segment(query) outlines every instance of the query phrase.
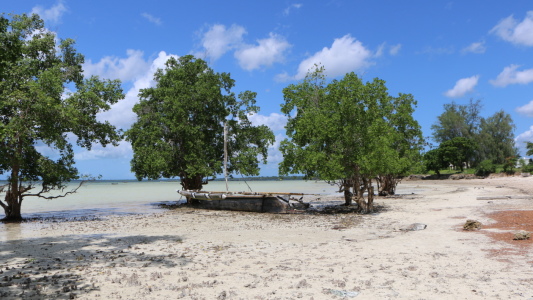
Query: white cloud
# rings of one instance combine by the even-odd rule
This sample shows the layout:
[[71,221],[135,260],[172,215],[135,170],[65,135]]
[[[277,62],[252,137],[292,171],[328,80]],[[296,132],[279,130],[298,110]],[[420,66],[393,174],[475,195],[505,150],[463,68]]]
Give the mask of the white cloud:
[[132,110],[133,106],[138,102],[138,94],[140,89],[148,88],[154,86],[153,76],[157,69],[163,69],[167,60],[171,57],[177,57],[176,55],[168,54],[162,50],[158,55],[159,56],[152,61],[147,69],[141,74],[137,75],[132,87],[127,91],[124,99],[113,105],[111,109],[98,115],[98,120],[107,120],[112,124],[118,128],[127,129],[131,126],[136,119],[136,115]]
[[254,126],[263,125],[267,125],[273,132],[278,132],[275,136],[275,140],[274,144],[269,146],[268,151],[267,164],[265,168],[277,171],[279,163],[283,160],[283,156],[279,149],[280,143],[282,140],[286,138],[284,128],[287,122],[287,118],[285,115],[277,113],[272,113],[269,115],[253,114],[248,118]]
[[445,95],[448,97],[455,98],[464,96],[465,94],[473,91],[475,87],[478,83],[479,78],[479,74],[474,76],[466,78],[463,78],[457,81],[454,87],[446,92]]
[[388,54],[392,56],[396,56],[399,52],[402,46],[401,44],[394,45],[390,46],[387,46],[387,43],[383,42],[385,43],[380,44],[374,55],[376,57],[380,57],[384,54],[388,47]]
[[[396,44],[398,45],[388,46],[389,50],[388,51],[389,55],[394,56],[398,54],[402,46],[401,44]],[[376,57],[381,57],[385,51],[387,47],[386,43],[382,43],[378,48],[376,51],[377,52],[373,55]]]
[[401,49],[402,45],[400,44],[396,44],[398,45],[394,45],[390,47],[389,54],[393,56],[397,55]]
[[271,67],[275,62],[284,62],[284,53],[291,45],[282,37],[272,33],[270,33],[270,37],[265,39],[258,40],[258,46],[247,45],[236,51],[235,54],[240,66],[244,69],[249,71],[260,68],[262,66]]
[[[154,86],[153,75],[159,69],[163,69],[167,60],[171,57],[179,58],[177,56],[161,51],[158,55],[149,65],[149,66],[142,75],[138,75],[131,88],[126,93],[125,99],[121,100],[112,106],[108,111],[98,114],[97,119],[100,121],[108,121],[118,128],[125,129],[129,129],[135,121],[137,116],[132,110],[133,106],[138,102],[138,94],[140,89],[148,88]],[[129,142],[121,141],[118,147],[109,146],[105,147],[95,144],[90,151],[84,149],[80,152],[75,153],[76,160],[87,160],[103,158],[131,158],[133,154]],[[117,72],[121,73],[123,71],[119,70]]]
[[60,152],[59,150],[53,147],[51,147],[40,141],[36,143],[35,148],[40,154],[46,157],[53,159],[55,159],[59,158]]
[[274,80],[277,82],[285,82],[295,79],[286,72],[282,72],[284,73],[280,73],[276,75],[275,74]]
[[481,54],[485,53],[486,49],[485,44],[482,40],[482,42],[475,42],[464,48],[463,48],[461,52],[464,54],[469,53]]
[[521,114],[529,117],[533,117],[533,100],[527,104],[523,106],[516,108],[516,111]]
[[300,3],[296,3],[294,4],[293,4],[287,7],[283,12],[284,15],[286,16],[290,15],[291,10],[295,9],[299,9],[304,5]]
[[504,40],[512,43],[518,45],[533,46],[533,11],[528,11],[523,21],[519,22],[512,15],[500,21],[490,32],[498,36]]
[[271,113],[271,114],[267,116],[259,114],[253,114],[249,116],[249,120],[251,121],[254,126],[263,125],[267,125],[270,129],[274,131],[283,130],[287,122],[287,118],[285,115],[277,113]]
[[332,48],[325,47],[320,51],[311,56],[300,63],[295,79],[301,79],[305,77],[309,70],[313,69],[315,65],[320,65],[324,66],[326,75],[333,77],[339,76],[354,71],[363,69],[373,64],[370,60],[373,55],[371,51],[364,47],[361,42],[356,40],[349,35],[346,35],[341,38],[335,39],[331,47]]
[[386,43],[381,43],[383,44],[379,45],[378,50],[377,48],[375,55],[373,56],[377,57],[381,57],[382,56],[386,46]]
[[148,21],[157,25],[162,25],[162,22],[160,18],[155,17],[152,15],[148,13],[142,13],[141,16],[148,20]]
[[270,167],[271,168],[277,168],[279,164],[279,163],[283,161],[283,155],[280,150],[279,151],[281,141],[285,139],[287,137],[286,136],[280,133],[275,136],[275,141],[273,145],[269,146],[268,152],[267,163]]
[[490,83],[495,86],[502,87],[512,84],[527,84],[533,81],[533,69],[529,69],[522,71],[516,71],[521,66],[512,64],[511,66],[505,67],[503,71],[499,74],[495,80],[490,80]]
[[106,56],[96,63],[92,63],[90,59],[83,65],[85,75],[87,76],[96,75],[108,79],[119,79],[122,81],[127,81],[134,80],[143,75],[147,72],[151,64],[143,59],[143,52],[139,50],[135,50],[127,49],[127,58],[120,58],[112,56]]
[[90,151],[83,149],[81,152],[75,153],[75,160],[79,161],[84,160],[90,160],[106,158],[127,158],[131,159],[133,157],[133,153],[132,148],[130,143],[125,141],[121,141],[117,147],[110,145],[104,147],[98,144],[93,145]]
[[38,14],[44,21],[49,22],[58,23],[63,14],[67,11],[67,9],[63,3],[63,1],[58,1],[55,5],[48,9],[46,9],[43,7],[39,5],[32,8],[31,14]]
[[[246,30],[242,27],[237,25],[233,25],[227,29],[225,25],[216,24],[211,27],[208,31],[203,34],[202,41],[202,45],[205,50],[205,55],[213,60],[217,60],[218,59],[227,52],[238,47],[242,44],[243,35],[246,34]],[[202,54],[197,54],[198,57]]]

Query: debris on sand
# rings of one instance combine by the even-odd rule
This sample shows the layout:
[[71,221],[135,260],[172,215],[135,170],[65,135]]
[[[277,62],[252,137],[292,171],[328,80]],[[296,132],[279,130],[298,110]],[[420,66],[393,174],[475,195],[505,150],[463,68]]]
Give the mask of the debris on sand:
[[326,289],[325,292],[333,295],[345,298],[347,297],[354,298],[352,297],[356,297],[360,294],[359,293],[358,291],[348,291],[342,290]]
[[427,228],[427,226],[426,224],[418,223],[414,223],[410,225],[399,229],[402,231],[416,231],[423,230]]
[[515,233],[514,236],[513,240],[528,240],[530,237],[530,232],[529,232],[522,230],[520,231]]
[[472,231],[481,229],[482,223],[476,220],[467,220],[463,227],[463,230],[468,231]]

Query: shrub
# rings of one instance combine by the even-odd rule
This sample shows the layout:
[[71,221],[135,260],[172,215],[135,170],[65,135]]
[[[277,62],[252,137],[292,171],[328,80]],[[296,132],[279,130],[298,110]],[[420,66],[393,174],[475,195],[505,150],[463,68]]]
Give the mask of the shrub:
[[503,167],[503,171],[508,174],[512,174],[514,173],[514,169],[516,165],[518,160],[517,157],[511,156],[513,157],[509,157],[505,158],[505,161]]
[[496,169],[496,167],[492,162],[491,160],[483,160],[478,166],[475,174],[478,176],[487,176],[491,173],[495,173]]
[[533,163],[529,160],[524,159],[520,159],[519,162],[520,168],[522,173],[533,172]]

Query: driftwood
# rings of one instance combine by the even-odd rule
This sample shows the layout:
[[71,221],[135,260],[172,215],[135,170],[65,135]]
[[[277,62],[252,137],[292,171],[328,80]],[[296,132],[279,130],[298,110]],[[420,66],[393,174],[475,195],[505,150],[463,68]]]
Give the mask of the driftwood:
[[475,199],[480,200],[501,200],[520,199],[533,199],[533,196],[523,195],[514,195],[516,196],[508,195],[503,195],[501,196],[484,196],[478,197]]

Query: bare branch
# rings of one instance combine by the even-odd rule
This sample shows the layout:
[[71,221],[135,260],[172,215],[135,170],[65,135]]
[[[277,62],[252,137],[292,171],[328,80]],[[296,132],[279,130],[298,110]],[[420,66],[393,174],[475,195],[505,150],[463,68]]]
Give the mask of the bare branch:
[[37,193],[33,194],[25,194],[23,195],[24,197],[29,196],[34,196],[49,200],[54,199],[66,197],[68,195],[76,193],[79,188],[86,182],[86,180],[82,180],[76,188],[63,194],[54,196],[44,196],[43,194],[48,192],[52,189],[45,189],[43,186],[43,189]]

